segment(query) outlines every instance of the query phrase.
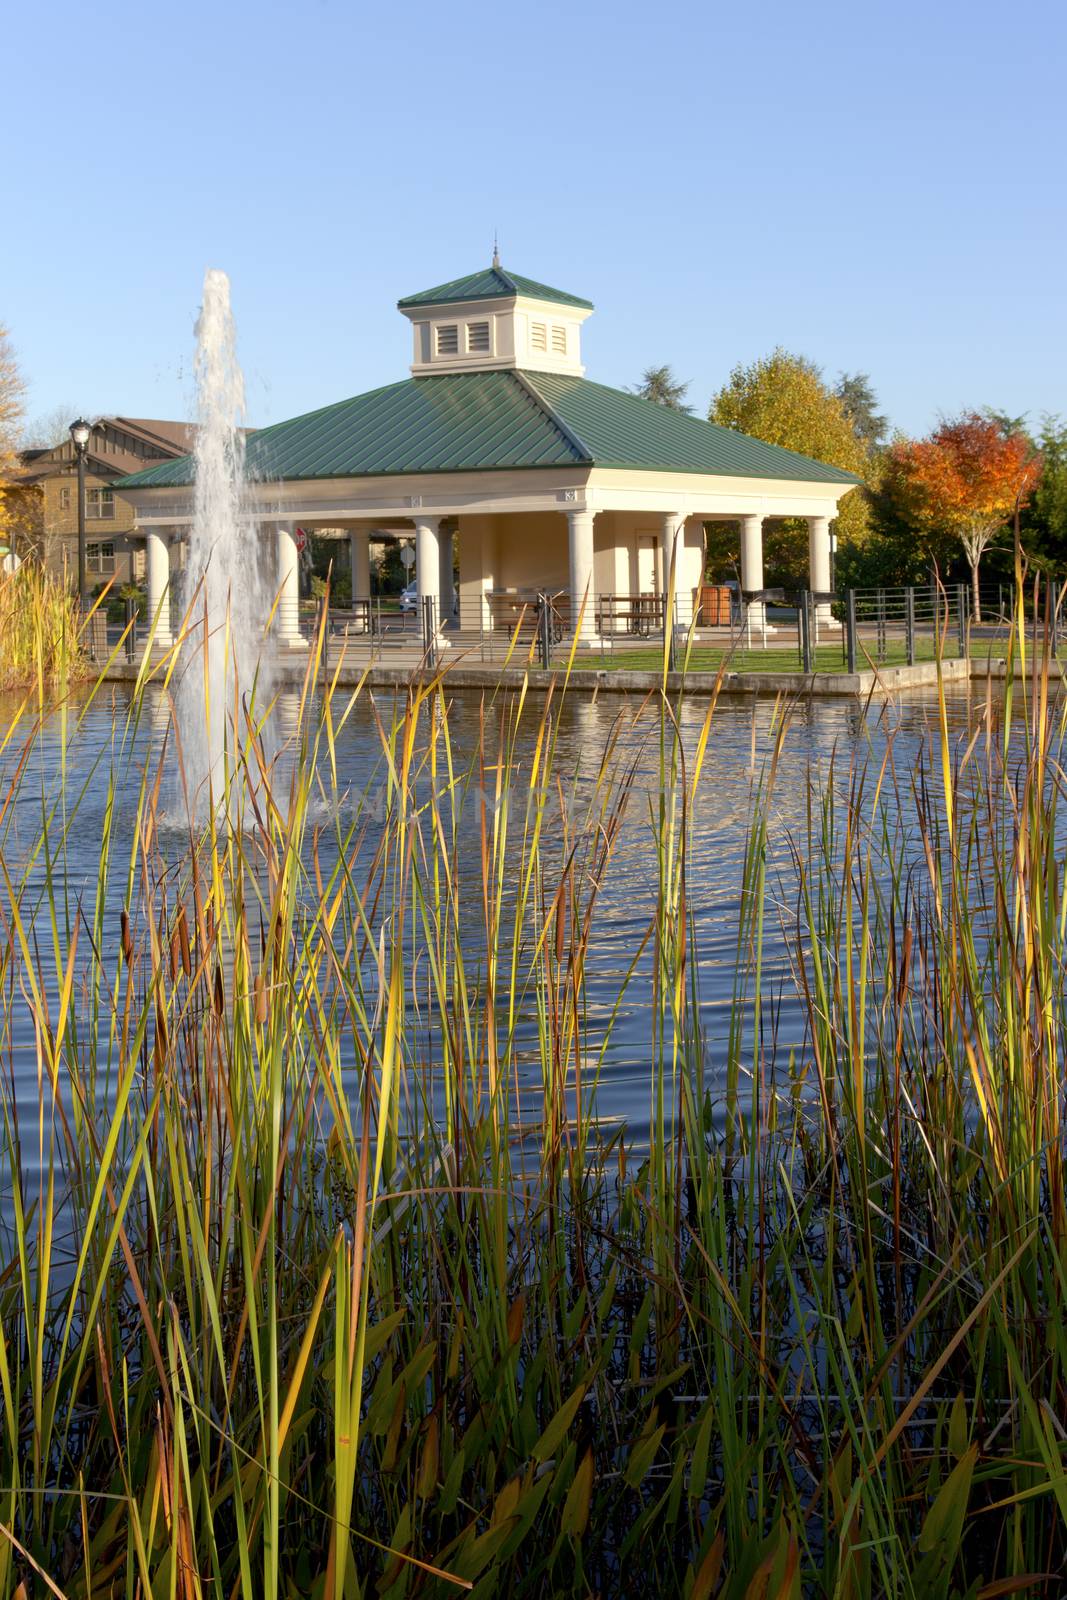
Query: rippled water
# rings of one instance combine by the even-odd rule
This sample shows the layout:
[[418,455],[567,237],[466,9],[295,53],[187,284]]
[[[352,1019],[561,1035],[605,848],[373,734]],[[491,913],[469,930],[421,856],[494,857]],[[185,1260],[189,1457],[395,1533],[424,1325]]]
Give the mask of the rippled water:
[[[22,905],[49,955],[52,917],[44,897],[45,862],[31,857],[40,844],[44,809],[78,807],[61,870],[52,877],[61,896],[60,924],[73,922],[78,901],[95,897],[108,774],[116,773],[115,840],[108,926],[116,931],[141,776],[164,734],[167,718],[162,702],[149,700],[137,728],[127,728],[128,699],[119,687],[49,717],[30,751],[16,796],[4,816],[0,838],[7,872],[16,883],[25,875]],[[817,700],[791,708],[770,811],[771,868],[764,955],[765,993],[781,996],[775,1023],[780,1044],[803,1043],[803,1016],[789,980],[795,889],[794,851],[807,852],[809,808],[834,773],[838,790],[847,789],[850,765],[869,757],[879,766],[891,734],[895,769],[905,787],[936,730],[936,699],[919,693],[868,708],[849,700]],[[708,1044],[709,1078],[720,1076],[734,983],[743,862],[754,806],[754,788],[769,759],[782,713],[770,702],[727,698],[715,712],[688,860],[688,896],[695,923],[699,1002]],[[636,760],[636,783],[616,853],[599,898],[587,971],[587,998],[594,1042],[599,1022],[605,1024],[655,907],[656,872],[648,809],[658,781],[658,720],[610,693],[596,700],[574,697],[561,710],[556,765],[575,777],[577,796],[593,785],[603,749],[622,718],[619,762]],[[647,953],[618,1014],[601,1075],[600,1112],[624,1119],[637,1139],[648,1129],[651,961]],[[338,790],[352,798],[381,781],[380,748],[369,704],[361,704],[346,724],[337,742]],[[15,993],[10,1007],[11,1027],[3,1046],[18,1101],[37,1105],[37,1064],[29,1008]],[[457,766],[473,759],[479,737],[481,701],[476,694],[455,694],[449,721]],[[703,722],[707,701],[694,698],[681,711],[682,742],[691,754]],[[963,742],[970,723],[970,697],[962,690],[949,703],[953,735]],[[477,874],[478,838],[473,805],[461,831],[461,852],[470,851],[470,882]],[[520,769],[531,753],[540,710],[536,703],[527,714],[517,750]],[[22,756],[12,743],[0,757],[4,793]],[[296,720],[295,696],[281,706],[281,724]],[[480,905],[470,905],[472,931],[479,925]],[[388,719],[390,699],[377,695],[379,710]]]

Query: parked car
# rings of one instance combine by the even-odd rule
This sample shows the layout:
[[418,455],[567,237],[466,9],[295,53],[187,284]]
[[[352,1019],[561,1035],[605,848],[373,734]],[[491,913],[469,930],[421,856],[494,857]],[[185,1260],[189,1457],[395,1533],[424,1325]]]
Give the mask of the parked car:
[[[416,581],[412,581],[401,592],[399,599],[399,608],[402,613],[415,612],[418,608],[418,587]],[[457,618],[459,614],[458,593],[454,593],[452,603],[452,616]]]

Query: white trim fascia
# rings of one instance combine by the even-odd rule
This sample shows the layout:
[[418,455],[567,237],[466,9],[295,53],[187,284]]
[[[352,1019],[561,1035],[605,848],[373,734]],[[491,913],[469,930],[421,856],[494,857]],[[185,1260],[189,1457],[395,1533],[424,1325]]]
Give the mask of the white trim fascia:
[[[249,515],[261,520],[321,520],[329,518],[384,521],[410,518],[417,514],[447,516],[557,511],[563,513],[587,507],[585,469],[543,469],[509,472],[464,473],[370,479],[330,479],[249,486]],[[192,490],[144,489],[128,491],[126,496],[134,506],[138,526],[188,524],[192,515]]]
[[[839,502],[853,486],[800,481],[726,477],[709,474],[661,473],[606,469],[547,468],[364,479],[329,479],[250,485],[251,514],[261,519],[405,520],[419,511],[426,515],[447,516],[582,510],[672,514],[725,520],[741,516],[784,517],[836,516]],[[192,517],[192,490],[142,489],[122,491],[135,510],[138,525],[186,525]]]
[[593,314],[593,308],[577,306],[551,299],[543,299],[520,293],[516,294],[463,299],[451,302],[436,302],[398,308],[411,322],[445,320],[452,317],[473,320],[472,307],[483,307],[495,310],[531,310],[552,306],[558,315],[583,323]]
[[594,511],[660,512],[728,519],[743,515],[770,517],[836,516],[839,501],[857,485],[794,480],[732,477],[712,474],[660,473],[594,468],[590,474],[586,495]]

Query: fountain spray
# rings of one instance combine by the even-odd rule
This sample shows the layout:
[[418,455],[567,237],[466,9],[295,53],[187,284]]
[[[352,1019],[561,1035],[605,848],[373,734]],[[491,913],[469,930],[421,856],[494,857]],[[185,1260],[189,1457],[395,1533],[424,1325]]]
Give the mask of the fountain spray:
[[228,756],[245,744],[247,709],[254,693],[256,706],[264,707],[269,697],[265,673],[269,653],[263,649],[271,598],[269,582],[265,579],[258,529],[250,514],[246,489],[244,433],[244,381],[237,354],[228,275],[213,268],[205,273],[202,307],[197,324],[196,374],[197,420],[193,519],[189,537],[184,590],[187,625],[177,703],[179,729],[190,799],[198,812],[224,801]]

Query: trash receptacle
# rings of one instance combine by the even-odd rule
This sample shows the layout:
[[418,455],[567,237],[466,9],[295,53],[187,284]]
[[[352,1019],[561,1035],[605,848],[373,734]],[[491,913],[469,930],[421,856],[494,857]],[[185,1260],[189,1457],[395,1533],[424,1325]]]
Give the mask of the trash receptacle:
[[729,587],[705,584],[701,586],[699,593],[699,623],[705,626],[729,626],[731,619],[731,592]]

